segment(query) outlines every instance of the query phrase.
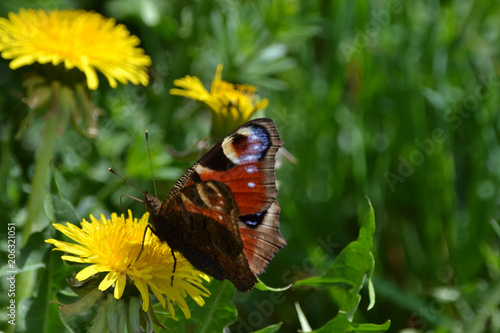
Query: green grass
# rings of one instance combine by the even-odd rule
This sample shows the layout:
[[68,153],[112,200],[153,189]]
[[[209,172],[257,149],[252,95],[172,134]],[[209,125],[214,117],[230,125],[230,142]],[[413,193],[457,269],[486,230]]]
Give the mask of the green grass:
[[[394,1],[391,8],[385,1],[300,1],[296,0],[242,1],[174,1],[150,4],[159,15],[158,22],[149,26],[135,1],[120,0],[89,3],[75,0],[72,6],[95,10],[124,24],[142,40],[142,46],[153,59],[152,83],[149,87],[121,86],[111,90],[102,76],[99,90],[92,95],[95,104],[105,111],[99,119],[100,135],[93,140],[82,137],[70,126],[57,141],[50,184],[50,193],[56,193],[54,177],[79,218],[121,210],[119,198],[121,194],[140,195],[107,172],[110,166],[143,188],[152,189],[144,132],[149,130],[159,195],[165,197],[178,176],[196,159],[175,160],[165,149],[166,144],[178,150],[187,150],[210,133],[210,114],[199,105],[168,93],[173,81],[188,74],[200,77],[208,88],[218,63],[224,64],[223,78],[228,81],[255,84],[271,103],[263,115],[274,119],[287,150],[299,161],[295,164],[283,159],[277,174],[280,186],[281,228],[288,245],[280,251],[261,279],[272,287],[282,287],[291,282],[325,273],[341,250],[356,238],[368,211],[365,195],[373,205],[377,222],[373,248],[376,263],[373,278],[377,304],[368,312],[368,288],[364,288],[355,321],[381,324],[391,319],[391,333],[414,327],[417,332],[497,332],[500,328],[500,273],[499,236],[490,222],[499,217],[500,153],[500,120],[498,110],[500,94],[500,22],[498,18],[500,3],[493,1]],[[6,60],[0,60],[1,209],[4,221],[16,221],[20,236],[33,171],[35,151],[43,119],[38,117],[21,140],[13,139],[26,109],[18,98],[22,92],[20,71],[11,71]],[[301,327],[294,303],[298,302],[312,329],[318,329],[336,315],[343,298],[336,288],[295,287],[282,293],[284,297],[253,330],[283,322],[280,332],[294,332]],[[249,294],[236,293],[234,300],[240,320],[245,320],[269,299],[269,293],[255,291]],[[8,1],[0,4],[0,17],[33,3]],[[141,216],[144,210],[141,204],[125,200],[125,206]],[[9,301],[3,292],[0,301]]]

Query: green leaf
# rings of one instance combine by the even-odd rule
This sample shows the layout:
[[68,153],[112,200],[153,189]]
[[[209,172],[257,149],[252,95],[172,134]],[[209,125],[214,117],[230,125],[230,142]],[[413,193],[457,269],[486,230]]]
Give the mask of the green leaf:
[[370,302],[368,308],[371,309],[375,303],[375,293],[371,278],[374,268],[374,259],[371,251],[373,244],[373,237],[375,229],[375,220],[374,211],[369,200],[370,210],[368,216],[362,226],[357,240],[351,243],[341,252],[327,272],[322,276],[303,280],[296,282],[294,286],[308,286],[319,287],[330,286],[341,287],[347,285],[351,286],[346,292],[339,311],[338,315],[321,328],[314,332],[342,332],[355,331],[359,332],[368,331],[382,331],[388,329],[390,325],[389,321],[381,325],[373,324],[358,324],[352,323],[354,316],[359,304],[361,297],[359,293],[366,279],[367,280],[369,293]]
[[341,313],[337,316],[319,329],[312,332],[315,333],[329,333],[334,332],[338,333],[343,332],[371,332],[375,331],[379,332],[386,331],[390,326],[390,322],[389,320],[384,323],[380,325],[374,324],[355,324],[349,321],[349,320],[344,314]]
[[255,333],[272,333],[276,332],[281,328],[282,324],[283,323],[279,323],[279,324],[272,325],[260,330],[252,332]]

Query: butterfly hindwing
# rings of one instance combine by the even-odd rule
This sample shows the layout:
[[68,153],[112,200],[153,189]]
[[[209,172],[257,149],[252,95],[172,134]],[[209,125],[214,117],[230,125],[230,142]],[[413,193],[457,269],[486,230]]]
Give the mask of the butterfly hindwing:
[[156,217],[152,215],[152,221],[156,234],[160,240],[166,241],[172,249],[181,252],[195,267],[219,280],[228,279],[241,291],[249,291],[257,281],[251,269],[243,251],[243,243],[239,232],[238,221],[238,212],[236,204],[229,188],[223,183],[215,181],[204,181],[189,186],[182,189],[168,202],[163,203]]
[[278,250],[286,245],[286,242],[279,230],[279,218],[280,208],[276,200],[266,211],[252,215],[240,216],[239,230],[243,241],[245,255],[254,274],[258,275],[264,272],[268,264],[275,255]]

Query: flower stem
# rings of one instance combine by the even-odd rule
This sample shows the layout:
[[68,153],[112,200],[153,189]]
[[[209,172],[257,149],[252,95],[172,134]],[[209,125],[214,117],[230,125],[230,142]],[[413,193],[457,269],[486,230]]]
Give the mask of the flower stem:
[[50,115],[46,121],[42,141],[40,144],[40,150],[36,158],[34,174],[31,187],[31,192],[28,201],[28,209],[27,218],[22,233],[22,246],[26,245],[28,238],[33,231],[40,231],[40,217],[42,210],[44,199],[46,178],[54,149],[57,133],[58,116]]

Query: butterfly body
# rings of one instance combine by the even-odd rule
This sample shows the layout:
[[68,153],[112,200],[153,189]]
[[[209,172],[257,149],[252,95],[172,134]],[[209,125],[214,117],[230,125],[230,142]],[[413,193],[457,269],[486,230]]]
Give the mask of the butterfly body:
[[287,244],[279,231],[279,206],[276,200],[277,193],[274,168],[276,152],[283,144],[271,119],[256,119],[241,126],[216,145],[180,178],[165,201],[161,202],[158,198],[146,192],[146,206],[151,215],[151,220],[155,233],[161,241],[167,242],[172,249],[181,253],[198,269],[220,280],[228,279],[241,291],[250,291],[257,281],[256,276],[263,272],[277,251]]

